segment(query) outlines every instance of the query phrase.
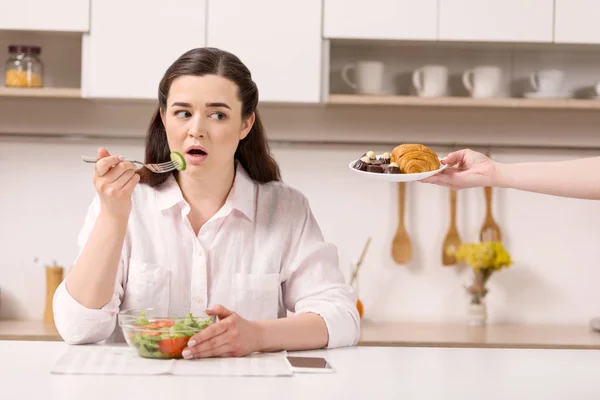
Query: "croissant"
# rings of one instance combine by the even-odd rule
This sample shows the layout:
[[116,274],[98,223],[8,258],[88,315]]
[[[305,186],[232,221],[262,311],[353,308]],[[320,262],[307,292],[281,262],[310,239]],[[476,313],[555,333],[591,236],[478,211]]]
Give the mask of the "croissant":
[[399,167],[402,173],[417,173],[426,172],[438,169],[440,166],[440,162],[438,156],[426,146],[419,144],[404,144],[396,147],[393,151],[391,157],[391,161],[396,163]]

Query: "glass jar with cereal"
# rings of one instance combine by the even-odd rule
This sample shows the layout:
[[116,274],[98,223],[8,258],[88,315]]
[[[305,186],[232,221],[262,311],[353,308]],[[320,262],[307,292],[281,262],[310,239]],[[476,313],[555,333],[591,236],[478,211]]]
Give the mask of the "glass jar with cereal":
[[9,45],[9,57],[6,63],[5,72],[5,87],[43,87],[43,64],[40,58],[41,50],[40,46],[18,45]]

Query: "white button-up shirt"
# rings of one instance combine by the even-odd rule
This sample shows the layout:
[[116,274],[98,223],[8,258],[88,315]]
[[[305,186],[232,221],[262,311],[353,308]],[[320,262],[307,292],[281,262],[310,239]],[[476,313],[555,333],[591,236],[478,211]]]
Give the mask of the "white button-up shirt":
[[[72,344],[95,343],[103,340],[120,341],[123,335],[117,323],[117,314],[120,309],[145,308],[178,308],[200,313],[218,303],[250,320],[265,320],[285,317],[288,310],[296,314],[311,312],[321,316],[328,328],[328,348],[356,345],[360,334],[360,321],[356,306],[356,294],[345,282],[338,264],[337,247],[325,241],[304,195],[281,182],[262,184],[254,182],[238,162],[234,184],[223,207],[195,234],[187,217],[190,210],[174,177],[170,176],[165,183],[155,188],[138,184],[133,194],[133,204],[118,269],[114,293],[110,302],[100,309],[89,309],[80,304],[69,294],[63,281],[55,293],[53,306],[56,327],[65,341]],[[78,242],[81,250],[85,244],[100,211],[100,203],[97,195],[89,208]]]

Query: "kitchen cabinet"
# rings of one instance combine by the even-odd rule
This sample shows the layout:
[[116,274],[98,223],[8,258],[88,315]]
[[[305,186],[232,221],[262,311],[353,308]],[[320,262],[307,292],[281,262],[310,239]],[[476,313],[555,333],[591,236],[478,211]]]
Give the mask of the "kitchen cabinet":
[[598,23],[600,20],[600,2],[597,0],[555,0],[555,23],[554,40],[558,43],[573,43],[596,44],[600,43],[600,29],[598,29]]
[[533,42],[553,42],[553,26],[554,0],[439,0],[439,40],[466,41]]
[[324,0],[324,19],[323,26],[325,38],[371,39],[390,40],[437,40],[438,0],[373,0],[367,3],[363,0]]
[[271,102],[316,103],[320,101],[322,72],[322,4],[320,0],[307,0],[290,2],[277,0],[209,0],[208,9],[207,46],[220,48],[233,53],[250,69],[253,79],[258,86],[260,101]]
[[157,99],[158,84],[167,68],[182,54],[190,49],[205,46],[206,8],[206,0],[171,0],[168,4],[161,0],[92,0],[90,33],[83,37],[82,64],[82,97],[100,98]]
[[0,0],[0,30],[46,31],[81,32],[86,32],[89,30],[90,8],[90,0],[13,0]]

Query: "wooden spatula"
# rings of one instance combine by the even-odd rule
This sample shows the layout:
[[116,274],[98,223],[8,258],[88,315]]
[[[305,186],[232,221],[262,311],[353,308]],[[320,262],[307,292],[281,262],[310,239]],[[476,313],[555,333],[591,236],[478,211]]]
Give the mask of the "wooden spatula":
[[443,242],[442,251],[442,264],[446,266],[452,265],[456,264],[456,256],[446,253],[448,248],[453,248],[453,250],[457,250],[461,244],[461,240],[458,231],[456,221],[456,203],[457,195],[456,190],[450,189],[450,225],[445,238]]
[[398,185],[399,203],[399,224],[392,243],[392,259],[398,264],[407,264],[411,257],[411,249],[410,240],[404,224],[405,204],[405,183],[401,181]]
[[480,231],[480,242],[491,241],[501,241],[501,234],[500,229],[494,219],[492,215],[492,187],[485,187],[486,213],[485,219],[482,227]]

